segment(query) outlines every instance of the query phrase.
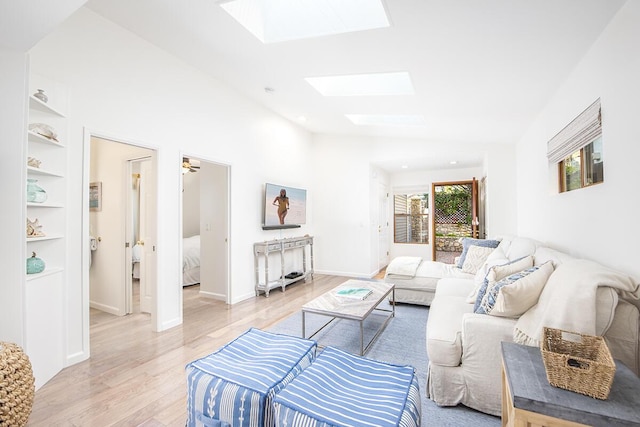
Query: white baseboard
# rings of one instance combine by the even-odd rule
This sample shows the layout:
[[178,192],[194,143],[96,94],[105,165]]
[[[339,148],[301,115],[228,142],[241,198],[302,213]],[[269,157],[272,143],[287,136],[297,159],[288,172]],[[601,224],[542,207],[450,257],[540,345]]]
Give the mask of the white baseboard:
[[217,300],[224,302],[226,302],[226,295],[218,293],[204,291],[200,290],[202,291],[199,291],[199,296]]
[[314,270],[314,274],[331,275],[336,276],[340,276],[356,278],[361,278],[365,277],[370,278],[374,277],[379,272],[371,273],[362,273],[348,272],[336,271],[318,270]]
[[116,307],[114,307],[94,302],[95,301],[90,301],[89,305],[92,309],[93,308],[118,316],[123,316],[124,314],[120,312],[120,310]]

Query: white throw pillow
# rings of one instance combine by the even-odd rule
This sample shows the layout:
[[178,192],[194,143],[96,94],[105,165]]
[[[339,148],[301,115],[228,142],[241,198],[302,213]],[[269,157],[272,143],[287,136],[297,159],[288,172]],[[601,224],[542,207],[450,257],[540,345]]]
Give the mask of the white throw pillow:
[[494,250],[495,248],[486,247],[478,246],[470,246],[466,255],[464,262],[462,266],[462,271],[471,274],[475,274],[482,267],[489,256]]
[[504,317],[518,317],[535,305],[549,277],[554,270],[552,262],[548,262],[538,267],[534,267],[524,271],[535,270],[519,278],[519,275],[523,272],[511,275],[504,278],[495,283],[486,293],[482,304],[485,311],[490,315]]
[[533,266],[533,257],[531,257],[531,265],[527,262],[521,262],[521,260],[510,261],[499,246],[491,253],[481,268],[476,272],[476,276],[474,278],[474,288],[467,297],[466,302],[471,304],[475,304],[479,291],[485,283],[488,274],[492,267],[505,265],[513,263],[520,263],[514,268],[514,272],[520,271]]

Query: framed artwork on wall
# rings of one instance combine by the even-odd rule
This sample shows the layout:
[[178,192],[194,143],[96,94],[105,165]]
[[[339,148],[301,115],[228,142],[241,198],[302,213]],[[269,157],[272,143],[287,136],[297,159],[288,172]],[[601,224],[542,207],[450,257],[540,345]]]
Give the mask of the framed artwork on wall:
[[102,182],[93,182],[89,184],[89,211],[101,211],[102,205]]

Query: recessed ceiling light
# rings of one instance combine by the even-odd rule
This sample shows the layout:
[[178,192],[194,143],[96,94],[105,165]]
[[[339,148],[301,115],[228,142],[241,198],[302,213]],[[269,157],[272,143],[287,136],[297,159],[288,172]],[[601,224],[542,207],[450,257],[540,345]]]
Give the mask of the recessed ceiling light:
[[300,115],[298,118],[298,121],[303,122],[303,123],[307,121],[307,119],[304,115]]
[[232,0],[221,3],[221,7],[263,43],[269,43],[357,31],[388,27],[389,22],[381,0],[281,0],[277,1],[269,0]]
[[345,116],[355,124],[360,125],[387,126],[421,126],[426,124],[423,115],[392,115],[370,114],[346,114]]
[[388,73],[378,73],[334,76],[314,77],[304,79],[321,94],[325,96],[369,96],[392,95],[413,95],[414,91],[410,77],[408,72],[392,72]]
[[449,164],[454,165],[458,163],[457,160],[453,160],[449,162],[451,163]]
[[402,165],[401,168],[404,169],[408,169],[408,165]]

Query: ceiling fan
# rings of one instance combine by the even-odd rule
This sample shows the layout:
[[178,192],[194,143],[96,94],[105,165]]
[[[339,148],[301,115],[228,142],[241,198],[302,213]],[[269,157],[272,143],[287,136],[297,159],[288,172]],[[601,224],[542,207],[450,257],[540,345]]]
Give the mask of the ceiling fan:
[[199,162],[200,161],[192,161],[188,158],[187,157],[183,157],[182,168],[183,175],[184,174],[188,172],[196,172],[200,169]]

